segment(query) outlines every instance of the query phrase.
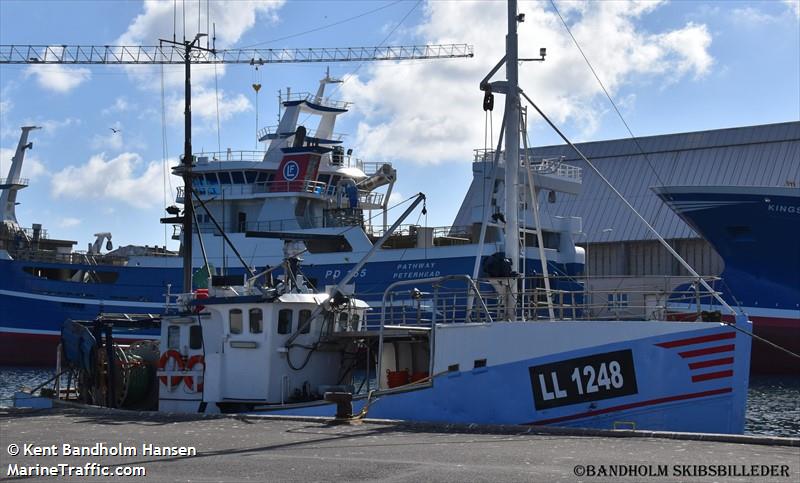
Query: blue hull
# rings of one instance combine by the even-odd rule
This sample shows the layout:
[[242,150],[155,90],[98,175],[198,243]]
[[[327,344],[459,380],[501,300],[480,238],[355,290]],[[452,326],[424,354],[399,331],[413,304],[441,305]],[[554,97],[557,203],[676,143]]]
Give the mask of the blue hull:
[[[548,425],[603,429],[634,429],[718,433],[743,433],[750,350],[749,323],[740,323],[738,331],[719,325],[712,329],[693,331],[688,338],[685,333],[604,345],[475,369],[443,374],[434,378],[431,384],[413,389],[397,389],[375,395],[369,403],[368,417],[431,422],[458,423]],[[631,350],[636,389],[625,395],[542,408],[535,391],[552,391],[553,386],[537,387],[532,381],[532,369],[607,353],[621,353]],[[304,415],[333,417],[336,412],[333,404],[320,404],[287,408],[263,407],[255,412],[262,414]],[[354,412],[360,411],[368,401],[366,397],[354,400]],[[571,381],[560,378],[561,389],[569,391]]]
[[[165,297],[168,291],[175,293],[181,291],[182,269],[162,267],[151,268],[113,265],[74,265],[13,260],[0,260],[0,364],[25,365],[49,365],[55,362],[55,352],[62,323],[66,320],[93,320],[102,312],[163,314]],[[454,274],[470,274],[473,269],[475,257],[456,257],[441,259],[370,262],[353,281],[360,296],[370,302],[379,302],[385,288],[398,280]],[[304,265],[302,271],[320,289],[337,283],[353,267],[352,263],[334,264]],[[114,283],[88,283],[52,280],[37,276],[37,270],[90,270],[109,273],[115,279]],[[583,269],[581,264],[561,266],[551,264],[551,272],[573,275]],[[128,336],[158,337],[155,331],[142,331]],[[527,266],[532,267],[538,266],[538,260],[529,259]]]
[[[721,283],[715,287],[732,307],[740,307],[753,321],[755,333],[800,354],[800,241],[800,190],[791,188],[690,186],[655,188],[656,193],[688,224],[710,243],[723,259],[725,264]],[[760,343],[754,345],[752,370],[762,373],[800,373],[800,365],[795,360]],[[722,310],[720,306],[707,297],[702,300],[702,310]],[[684,309],[688,313],[696,312],[696,305],[683,303],[671,305],[674,310]],[[678,287],[677,291],[692,291],[691,286]]]

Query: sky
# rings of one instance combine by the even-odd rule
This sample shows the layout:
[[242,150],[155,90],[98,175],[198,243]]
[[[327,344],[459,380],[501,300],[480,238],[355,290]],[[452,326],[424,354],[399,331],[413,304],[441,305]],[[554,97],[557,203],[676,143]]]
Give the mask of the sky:
[[[291,86],[293,92],[314,91],[328,66],[332,75],[345,80],[331,97],[354,102],[350,112],[340,117],[336,130],[347,134],[344,145],[367,162],[392,162],[399,172],[393,202],[423,191],[428,197],[427,226],[450,225],[471,180],[472,150],[495,144],[502,115],[502,96],[498,96],[491,123],[484,114],[479,82],[502,57],[506,25],[504,1],[391,0],[387,1],[250,1],[0,0],[0,44],[154,45],[161,39],[192,37],[207,23],[215,25],[217,48],[287,48],[403,45],[433,43],[467,43],[474,46],[475,58],[402,62],[266,65],[257,70],[247,65],[198,66],[193,69],[194,151],[264,149],[255,142],[257,128],[277,124],[277,91]],[[0,178],[6,177],[22,125],[43,126],[30,135],[35,147],[26,157],[23,175],[31,184],[18,195],[17,218],[23,226],[42,222],[52,238],[76,240],[83,249],[96,232],[110,231],[116,244],[175,245],[159,220],[181,182],[165,173],[182,152],[182,66],[120,66],[0,65]],[[800,120],[800,0],[746,1],[556,1],[555,5],[633,133],[640,136]],[[520,85],[574,142],[613,139],[630,136],[549,1],[519,1],[526,20],[520,26],[520,57],[536,57],[540,47],[547,47],[547,61],[521,64]],[[532,114],[527,132],[532,146],[560,143],[558,138]],[[263,85],[257,96],[251,85],[256,82]]]

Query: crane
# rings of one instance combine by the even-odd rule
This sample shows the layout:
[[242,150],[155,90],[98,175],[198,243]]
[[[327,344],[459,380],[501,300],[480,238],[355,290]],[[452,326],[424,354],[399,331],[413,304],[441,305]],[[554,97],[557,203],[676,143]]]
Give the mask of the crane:
[[446,44],[399,46],[330,48],[261,49],[219,49],[200,46],[200,40],[209,35],[199,32],[192,40],[161,40],[159,46],[63,45],[58,46],[38,45],[0,45],[0,64],[17,64],[114,65],[126,64],[145,65],[183,64],[185,68],[184,153],[179,166],[173,168],[173,173],[182,177],[184,184],[184,215],[161,219],[163,223],[182,224],[183,241],[182,246],[184,292],[191,292],[192,274],[192,236],[193,204],[192,175],[193,159],[191,139],[191,64],[244,64],[255,65],[297,63],[388,61],[459,58],[473,57],[473,47],[466,44]]

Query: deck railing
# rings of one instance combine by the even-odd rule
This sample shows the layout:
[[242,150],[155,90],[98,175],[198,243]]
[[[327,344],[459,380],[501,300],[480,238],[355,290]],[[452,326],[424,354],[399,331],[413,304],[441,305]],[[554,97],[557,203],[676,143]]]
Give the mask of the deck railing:
[[[582,181],[582,168],[568,164],[563,162],[564,158],[533,158],[529,156],[525,156],[525,153],[520,153],[520,163],[529,162],[532,170],[539,174],[549,176],[555,176],[563,178],[567,178],[578,182]],[[495,158],[495,149],[475,149],[473,162],[493,162]],[[501,152],[501,158],[504,158],[504,153]]]
[[[382,324],[429,327],[434,323],[490,322],[500,320],[530,321],[591,320],[666,320],[672,318],[699,320],[717,320],[722,314],[713,312],[719,308],[712,303],[712,294],[703,289],[696,278],[673,276],[627,277],[550,277],[551,291],[545,290],[542,276],[513,279],[518,288],[515,294],[508,296],[500,288],[503,280],[508,287],[508,279],[483,280],[456,283],[458,277],[449,277],[405,281],[391,285],[383,295],[383,303],[378,313],[368,314],[367,326],[378,329]],[[702,277],[714,288],[720,277]],[[376,294],[355,294],[374,301]],[[692,306],[691,313],[680,307]]]

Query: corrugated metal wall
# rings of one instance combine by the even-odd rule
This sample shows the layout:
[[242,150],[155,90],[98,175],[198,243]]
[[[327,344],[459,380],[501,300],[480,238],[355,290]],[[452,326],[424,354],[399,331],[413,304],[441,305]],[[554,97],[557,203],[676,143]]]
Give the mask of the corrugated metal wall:
[[[696,234],[653,194],[649,187],[661,185],[719,185],[800,186],[800,122],[783,123],[638,138],[643,154],[633,140],[625,139],[577,144],[579,148],[611,182],[664,237],[673,239],[696,238]],[[547,203],[546,192],[541,200],[542,216],[578,216],[582,218],[585,237],[578,240],[599,243],[650,240],[654,238],[645,227],[582,160],[566,145],[533,148],[534,157],[565,157],[566,162],[583,168],[583,192],[578,195],[559,194],[555,203]]]
[[[587,273],[591,276],[651,276],[658,275],[685,276],[690,274],[680,264],[657,240],[635,241],[596,243],[589,243],[587,253]],[[700,238],[667,240],[685,260],[701,275],[719,275],[724,267],[723,261],[710,245]],[[581,244],[586,250],[586,243]]]

